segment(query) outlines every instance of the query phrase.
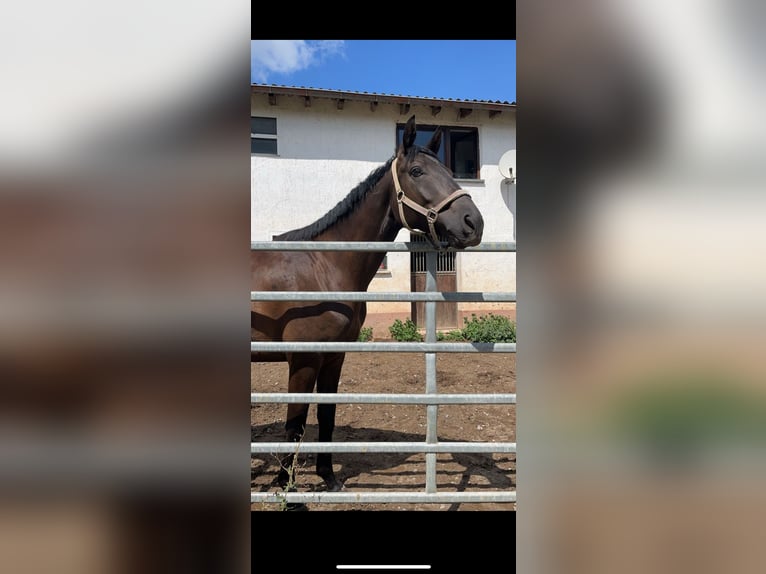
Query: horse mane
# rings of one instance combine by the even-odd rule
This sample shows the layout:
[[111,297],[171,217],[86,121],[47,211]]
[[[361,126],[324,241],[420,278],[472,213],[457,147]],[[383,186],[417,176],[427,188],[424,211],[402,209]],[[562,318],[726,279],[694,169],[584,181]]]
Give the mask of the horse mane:
[[367,195],[383,177],[390,168],[394,158],[393,156],[384,164],[374,170],[361,182],[349,192],[349,194],[318,220],[302,228],[286,232],[273,238],[274,240],[285,241],[306,241],[311,240],[355,211]]
[[[382,178],[390,168],[395,156],[374,170],[361,182],[349,192],[349,194],[318,220],[302,228],[286,232],[273,238],[278,241],[310,241],[355,211],[366,196]],[[412,145],[408,151],[407,157],[410,161],[419,153],[424,153],[438,159],[437,155],[429,149],[418,145]]]

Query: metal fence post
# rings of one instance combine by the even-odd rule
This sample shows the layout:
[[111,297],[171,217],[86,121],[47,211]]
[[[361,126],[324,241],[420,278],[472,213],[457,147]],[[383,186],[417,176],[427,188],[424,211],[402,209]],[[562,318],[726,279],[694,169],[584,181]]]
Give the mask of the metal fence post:
[[[430,352],[425,354],[426,378],[426,394],[437,394],[436,367],[436,353]],[[429,250],[426,254],[426,277],[425,292],[435,292],[437,288],[436,276],[437,270],[437,253]],[[436,302],[430,301],[425,303],[426,343],[436,343]],[[426,444],[436,444],[438,440],[437,433],[438,405],[428,405],[427,410]],[[436,453],[426,453],[426,493],[437,493],[436,476]]]

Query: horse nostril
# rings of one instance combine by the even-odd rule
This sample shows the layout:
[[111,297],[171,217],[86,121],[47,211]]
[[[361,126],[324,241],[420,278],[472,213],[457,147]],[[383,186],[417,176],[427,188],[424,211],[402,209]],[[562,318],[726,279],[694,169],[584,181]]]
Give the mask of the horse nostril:
[[475,230],[475,226],[472,220],[470,214],[466,214],[464,218],[465,223],[471,230]]

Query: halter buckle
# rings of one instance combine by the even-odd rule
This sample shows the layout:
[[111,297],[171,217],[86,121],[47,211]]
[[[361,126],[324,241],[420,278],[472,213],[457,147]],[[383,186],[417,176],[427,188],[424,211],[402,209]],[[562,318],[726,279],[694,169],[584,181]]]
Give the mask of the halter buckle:
[[429,208],[426,214],[426,217],[429,223],[433,223],[437,220],[438,216],[438,212],[433,209],[434,208]]
[[398,203],[401,203],[403,199],[404,195],[404,191],[400,189],[396,194],[396,198]]

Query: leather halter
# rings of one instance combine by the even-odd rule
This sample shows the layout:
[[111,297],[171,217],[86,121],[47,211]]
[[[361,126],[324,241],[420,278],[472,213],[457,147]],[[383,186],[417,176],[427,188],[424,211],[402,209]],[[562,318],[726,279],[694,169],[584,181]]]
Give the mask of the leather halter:
[[455,191],[442,201],[435,206],[430,208],[425,208],[406,196],[400,185],[397,174],[396,167],[398,158],[394,158],[391,169],[395,188],[396,197],[402,225],[411,232],[420,235],[427,235],[427,232],[411,227],[406,220],[404,213],[403,204],[407,205],[411,209],[425,216],[430,230],[430,236],[433,241],[435,247],[441,248],[441,244],[435,229],[435,222],[437,221],[439,213],[445,209],[452,201],[462,196],[466,196],[471,197],[467,190],[459,189]]

